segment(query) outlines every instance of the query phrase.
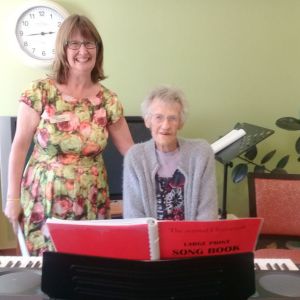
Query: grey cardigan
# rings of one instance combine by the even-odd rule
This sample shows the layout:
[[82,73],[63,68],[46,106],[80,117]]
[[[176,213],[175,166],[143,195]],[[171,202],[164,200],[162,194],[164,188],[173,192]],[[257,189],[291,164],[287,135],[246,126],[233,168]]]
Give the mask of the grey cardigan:
[[[218,206],[217,201],[214,154],[209,143],[201,139],[193,140],[178,138],[180,156],[180,160],[178,168],[185,177],[184,196],[184,206],[185,220],[208,220],[217,218],[217,210]],[[124,157],[123,186],[123,214],[124,218],[129,218],[150,217],[157,218],[157,206],[155,188],[155,176],[159,167],[158,161],[156,156],[154,139],[149,140],[149,141],[132,146]]]

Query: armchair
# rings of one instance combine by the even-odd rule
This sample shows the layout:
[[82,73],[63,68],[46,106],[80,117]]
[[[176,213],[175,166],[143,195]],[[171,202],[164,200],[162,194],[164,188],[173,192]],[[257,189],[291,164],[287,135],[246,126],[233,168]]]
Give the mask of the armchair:
[[286,248],[287,241],[294,240],[300,241],[300,174],[286,174],[264,173],[249,173],[248,176],[249,200],[249,207],[250,217],[262,217],[264,220],[258,244],[258,248]]

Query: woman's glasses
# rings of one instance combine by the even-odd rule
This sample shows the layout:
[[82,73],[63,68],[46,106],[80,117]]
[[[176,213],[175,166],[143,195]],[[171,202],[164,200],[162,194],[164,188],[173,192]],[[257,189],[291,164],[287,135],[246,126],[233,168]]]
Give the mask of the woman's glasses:
[[94,41],[67,41],[66,44],[67,45],[69,49],[75,50],[79,50],[82,44],[83,45],[84,45],[86,49],[93,49],[97,47],[98,43]]
[[179,116],[173,115],[163,116],[165,115],[159,114],[154,114],[150,113],[150,117],[151,116],[153,121],[156,123],[160,124],[164,122],[167,119],[168,122],[171,123],[178,123],[180,119],[179,120]]

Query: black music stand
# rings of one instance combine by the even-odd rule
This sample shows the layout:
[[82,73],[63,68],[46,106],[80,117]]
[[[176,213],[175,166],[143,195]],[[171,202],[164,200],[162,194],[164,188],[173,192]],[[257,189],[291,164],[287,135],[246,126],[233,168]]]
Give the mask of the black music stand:
[[135,300],[143,299],[148,300],[192,300],[222,300],[226,299],[237,300],[245,300],[255,293],[254,256],[252,252],[246,253],[222,255],[181,259],[149,261],[144,261],[76,255],[53,252],[44,252],[43,259],[42,278],[41,287],[42,291],[52,298],[59,299],[68,299]]
[[221,219],[227,219],[227,191],[228,171],[228,167],[232,167],[232,160],[248,150],[254,146],[274,133],[274,130],[269,129],[261,127],[247,123],[237,123],[234,127],[234,129],[244,129],[246,133],[243,137],[228,146],[222,150],[215,154],[215,158],[224,165],[223,191],[223,197],[221,215]]

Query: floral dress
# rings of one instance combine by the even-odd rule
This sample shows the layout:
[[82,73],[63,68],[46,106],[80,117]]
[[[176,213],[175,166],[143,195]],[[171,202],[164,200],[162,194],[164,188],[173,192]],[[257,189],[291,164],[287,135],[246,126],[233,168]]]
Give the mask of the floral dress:
[[101,154],[107,143],[108,134],[107,125],[116,122],[123,114],[123,107],[113,92],[101,85],[99,93],[93,97],[81,99],[77,99],[60,93],[51,79],[33,82],[30,89],[25,90],[20,100],[34,109],[42,116],[34,137],[34,148],[23,175],[21,191],[21,199],[24,212],[23,221],[25,239],[30,255],[40,255],[47,250],[54,250],[45,225],[46,219],[51,217],[76,220],[85,219],[91,220],[96,219],[103,219],[109,217],[109,194],[107,182],[107,174]]

